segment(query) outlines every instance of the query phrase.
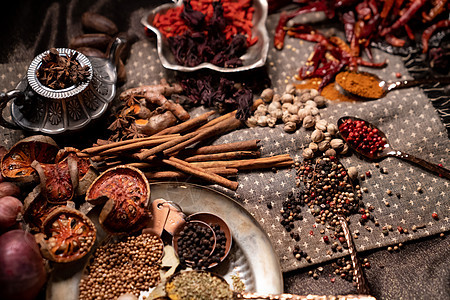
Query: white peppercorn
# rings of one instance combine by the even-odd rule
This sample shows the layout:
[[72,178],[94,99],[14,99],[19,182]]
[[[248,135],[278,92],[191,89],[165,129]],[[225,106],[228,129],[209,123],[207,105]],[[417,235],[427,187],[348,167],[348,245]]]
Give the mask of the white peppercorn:
[[287,123],[289,120],[291,114],[287,111],[283,111],[282,117],[281,118],[283,123]]
[[281,100],[281,96],[278,94],[274,94],[272,101],[273,102],[280,102]]
[[318,90],[314,89],[311,89],[310,92],[311,98],[313,98],[319,95],[319,94]]
[[317,107],[317,104],[312,100],[308,100],[305,102],[305,106],[308,106],[312,108],[315,107]]
[[312,150],[308,148],[306,148],[302,151],[302,155],[304,159],[309,159],[313,158],[314,154]]
[[264,89],[261,94],[261,98],[264,102],[268,102],[272,101],[274,94],[274,90],[270,88],[266,88],[268,89]]
[[315,116],[319,114],[319,109],[316,107],[312,107],[311,110],[311,115]]
[[315,123],[315,119],[310,115],[307,115],[303,120],[303,127],[308,128],[314,127]]
[[287,103],[283,103],[281,109],[284,111],[288,111],[289,109],[293,104],[291,103],[285,102]]
[[308,92],[309,93],[305,93],[300,96],[300,98],[299,98],[301,102],[306,102],[311,99],[310,93]]
[[278,109],[270,113],[270,116],[272,116],[278,119],[281,119],[283,114],[283,111],[280,109],[282,108]]
[[311,140],[316,143],[317,143],[321,142],[324,138],[324,135],[322,131],[317,129],[313,131],[311,135]]
[[274,128],[277,121],[277,118],[273,116],[268,116],[267,118],[267,122],[268,126],[273,128],[273,126]]
[[289,121],[285,123],[284,130],[286,132],[294,132],[297,128],[296,124],[293,122],[289,122]]
[[268,110],[268,106],[264,104],[260,104],[262,105],[259,105],[255,111],[255,116],[256,114],[260,115],[264,115],[266,114]]
[[289,107],[288,108],[288,112],[292,114],[298,114],[298,110],[300,109],[299,105],[294,104]]
[[279,102],[272,102],[268,105],[267,109],[269,113],[278,109],[281,109],[281,103]]
[[288,117],[288,122],[293,122],[297,124],[299,124],[301,121],[298,115],[293,114]]
[[287,84],[285,88],[285,92],[292,95],[295,94],[296,90],[295,86],[293,85],[295,84],[290,83],[288,84]]
[[301,119],[303,120],[306,116],[311,115],[311,113],[310,108],[301,108],[303,109],[299,109],[298,113],[297,113],[300,118]]

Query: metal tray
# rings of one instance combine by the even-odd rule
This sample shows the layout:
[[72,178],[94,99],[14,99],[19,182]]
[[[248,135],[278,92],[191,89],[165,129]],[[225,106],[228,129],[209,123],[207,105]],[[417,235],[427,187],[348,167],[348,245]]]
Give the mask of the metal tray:
[[[238,275],[246,287],[246,291],[264,294],[281,294],[283,290],[283,280],[279,260],[266,234],[255,219],[238,203],[228,196],[209,188],[193,184],[164,182],[151,184],[151,201],[161,198],[175,202],[182,208],[185,215],[197,212],[208,212],[213,213],[224,219],[232,232],[233,240],[233,246],[226,260],[211,270],[221,275],[231,284],[233,275]],[[47,288],[46,300],[55,300],[59,299],[72,300],[78,299],[78,286],[84,266],[88,258],[69,264],[55,264]],[[98,221],[94,216],[99,212],[94,209],[88,214],[98,228]],[[101,230],[97,231],[97,242],[101,242],[107,235]]]
[[258,37],[258,42],[247,49],[249,50],[241,58],[243,61],[243,66],[232,68],[219,67],[210,63],[203,63],[193,67],[189,67],[180,65],[176,62],[175,58],[170,50],[167,40],[156,27],[152,26],[153,20],[157,13],[164,13],[169,9],[174,7],[183,5],[183,1],[179,1],[176,3],[170,3],[161,5],[154,9],[147,15],[141,19],[141,23],[148,29],[154,32],[157,37],[157,51],[162,64],[165,68],[176,71],[191,72],[202,69],[209,69],[221,72],[237,72],[249,70],[264,66],[267,56],[270,40],[266,26],[266,22],[268,11],[268,5],[266,0],[253,0],[253,6],[255,9],[253,17],[253,24],[252,35]]

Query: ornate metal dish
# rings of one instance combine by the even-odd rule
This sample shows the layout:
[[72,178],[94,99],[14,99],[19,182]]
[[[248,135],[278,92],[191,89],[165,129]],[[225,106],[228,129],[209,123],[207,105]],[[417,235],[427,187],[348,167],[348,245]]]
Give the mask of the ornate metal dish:
[[176,60],[170,50],[166,39],[156,27],[152,26],[155,17],[157,13],[161,14],[165,12],[169,9],[183,4],[183,1],[177,1],[177,3],[170,3],[159,6],[151,11],[149,15],[145,16],[141,19],[141,23],[148,29],[154,32],[157,37],[157,51],[162,64],[165,68],[177,71],[190,72],[202,69],[209,69],[221,72],[237,72],[249,70],[263,66],[266,61],[269,45],[269,36],[266,26],[266,22],[268,11],[268,5],[266,0],[253,0],[253,6],[255,9],[253,17],[253,24],[252,35],[258,37],[258,42],[254,45],[248,48],[247,53],[242,56],[243,66],[232,68],[226,68],[217,66],[210,63],[203,63],[193,67],[188,67],[177,64]]
[[[89,66],[90,74],[87,81],[79,85],[59,90],[54,90],[43,85],[37,78],[36,72],[48,50],[35,57],[31,63],[24,79],[17,85],[16,89],[0,96],[0,125],[13,129],[22,129],[49,134],[59,134],[64,132],[78,130],[84,127],[94,119],[99,118],[104,113],[115,96],[117,76],[116,71],[116,60],[118,49],[125,42],[117,38],[110,51],[109,58],[86,57],[82,53],[66,48],[58,48],[59,55],[72,55],[77,52],[77,60],[81,66]],[[10,115],[13,122],[7,121],[3,116],[3,110],[10,101]]]
[[[208,212],[213,213],[222,218],[227,224],[233,235],[233,244],[227,258],[218,266],[210,270],[222,276],[231,284],[233,275],[238,275],[246,287],[247,291],[265,294],[281,294],[283,290],[283,281],[279,260],[266,234],[255,219],[239,204],[229,197],[212,189],[193,184],[179,183],[156,183],[150,185],[151,191],[151,201],[162,198],[176,203],[182,208],[184,213],[189,214],[197,212]],[[55,266],[47,287],[47,300],[54,300],[58,299],[73,300],[78,299],[78,286],[87,257],[71,265]],[[97,239],[99,243],[106,237],[95,216],[95,209],[88,214],[97,228]]]

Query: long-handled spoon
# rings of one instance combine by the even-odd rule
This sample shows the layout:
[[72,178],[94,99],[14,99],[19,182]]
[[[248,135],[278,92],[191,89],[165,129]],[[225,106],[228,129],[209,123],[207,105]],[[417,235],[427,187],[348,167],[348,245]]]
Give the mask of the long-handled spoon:
[[[374,125],[364,120],[354,117],[347,116],[339,118],[338,122],[339,133],[351,148],[363,156],[373,160],[377,160],[386,157],[396,157],[413,163],[450,180],[450,170],[438,165],[398,150],[392,148],[385,134]],[[358,126],[359,130],[365,126],[373,132],[371,138],[373,142],[372,144],[367,144],[367,142],[362,142],[360,138],[351,133],[350,129],[353,125]],[[357,125],[358,121],[360,125]],[[374,137],[380,137],[377,139]]]
[[[450,77],[432,77],[415,80],[401,80],[393,82],[388,82],[371,73],[365,72],[358,72],[346,71],[338,74],[335,81],[339,88],[352,95],[363,98],[372,99],[376,99],[383,98],[389,92],[396,89],[401,89],[413,87],[425,84],[430,84],[441,83],[446,84],[450,83]],[[364,87],[363,82],[368,85]]]

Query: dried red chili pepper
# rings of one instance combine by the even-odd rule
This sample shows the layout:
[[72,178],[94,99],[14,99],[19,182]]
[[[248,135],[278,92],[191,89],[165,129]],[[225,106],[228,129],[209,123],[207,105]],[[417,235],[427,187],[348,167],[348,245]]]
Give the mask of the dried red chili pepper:
[[36,241],[40,244],[42,256],[52,261],[64,263],[71,262],[80,259],[88,253],[94,244],[96,237],[96,228],[90,219],[78,210],[65,207],[59,207],[49,214],[43,223],[43,233],[36,234]]
[[450,20],[442,20],[436,23],[437,24],[432,25],[426,29],[424,31],[421,38],[422,42],[423,52],[424,53],[428,52],[428,41],[435,31],[441,28],[445,28],[450,27]]

